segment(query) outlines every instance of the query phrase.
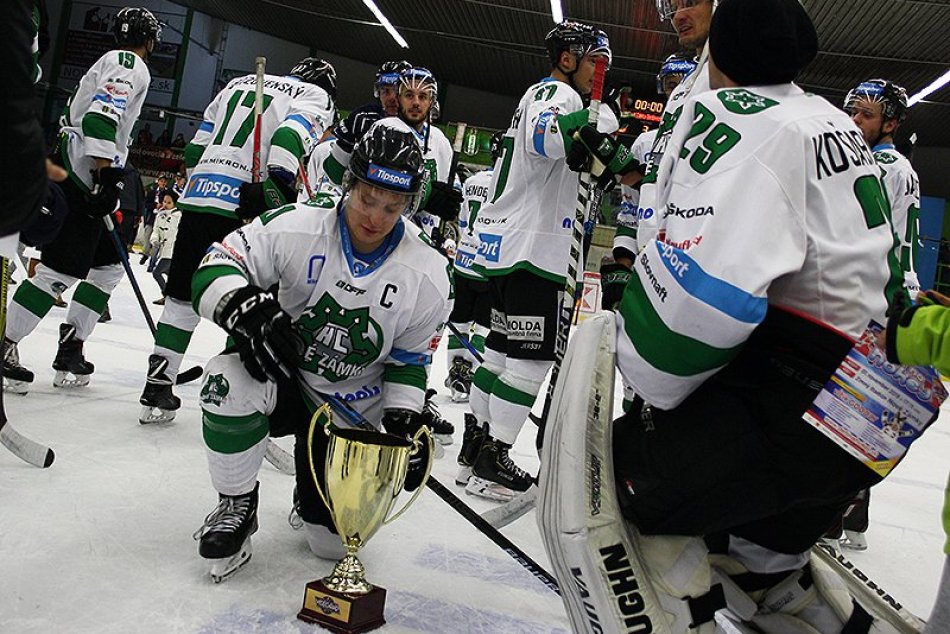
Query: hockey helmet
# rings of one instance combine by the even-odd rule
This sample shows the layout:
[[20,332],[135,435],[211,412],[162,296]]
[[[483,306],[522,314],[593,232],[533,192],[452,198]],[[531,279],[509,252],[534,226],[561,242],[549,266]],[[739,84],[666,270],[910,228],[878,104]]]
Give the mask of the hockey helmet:
[[382,64],[376,74],[374,82],[374,97],[379,98],[379,88],[386,86],[397,86],[399,82],[401,73],[412,68],[412,66],[408,61],[402,60],[400,61],[389,61]]
[[696,69],[697,64],[691,56],[683,53],[674,53],[665,60],[656,78],[657,94],[665,94],[663,87],[664,78],[673,76],[679,76],[679,81],[681,81]]
[[437,99],[438,91],[438,85],[433,73],[425,67],[411,67],[402,71],[399,78],[400,90],[404,87],[419,90],[428,89],[431,93],[433,102]]
[[150,40],[154,40],[156,44],[161,39],[162,25],[158,20],[148,9],[136,7],[124,7],[114,17],[113,32],[118,45],[138,47],[146,44]]
[[324,90],[330,95],[331,99],[336,99],[337,85],[336,71],[330,63],[320,58],[310,57],[301,60],[293,66],[288,75],[296,77],[305,82],[318,86]]
[[498,160],[502,152],[502,143],[504,136],[504,131],[496,131],[491,137],[489,143],[489,149],[493,162]]
[[882,104],[882,113],[885,121],[895,119],[900,123],[907,117],[908,101],[906,90],[895,83],[884,79],[872,79],[862,83],[848,92],[844,102],[844,110],[850,113],[858,100],[865,100]]
[[425,174],[422,151],[414,135],[406,130],[377,123],[365,134],[356,146],[350,160],[348,176],[378,188],[412,196],[421,193]]
[[657,10],[661,20],[670,20],[677,11],[681,9],[688,9],[715,0],[656,0]]
[[552,67],[558,67],[561,52],[569,51],[579,60],[586,55],[605,55],[609,66],[612,59],[612,55],[607,34],[601,30],[589,25],[573,21],[565,20],[559,24],[546,35],[545,44]]

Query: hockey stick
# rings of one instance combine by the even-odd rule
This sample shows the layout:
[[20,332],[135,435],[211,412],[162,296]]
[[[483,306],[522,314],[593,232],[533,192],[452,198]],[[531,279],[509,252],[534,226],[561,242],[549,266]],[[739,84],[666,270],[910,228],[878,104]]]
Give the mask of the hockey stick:
[[282,473],[293,476],[296,472],[294,459],[291,454],[276,444],[272,439],[268,439],[268,442],[264,457],[269,463]]
[[[130,282],[139,305],[151,332],[153,340],[156,334],[156,327],[139,285],[131,267],[127,252],[118,234],[110,213],[103,218],[104,224],[111,238],[119,256],[121,263]],[[178,374],[176,378],[176,384],[184,384],[199,378],[203,371],[202,366],[195,366]]]
[[467,351],[471,353],[478,363],[483,363],[484,359],[479,351],[475,348],[466,335],[465,335],[452,323],[447,321],[446,324],[447,328],[457,337]]
[[859,602],[875,616],[889,623],[901,634],[918,634],[923,631],[926,624],[903,606],[833,547],[827,544],[818,543],[812,549],[812,553],[836,572]]
[[[592,189],[591,175],[588,170],[580,173],[572,232],[572,238],[563,298],[559,318],[555,349],[555,360],[551,372],[547,391],[539,425],[537,445],[539,449],[543,443],[544,430],[547,417],[549,413],[560,368],[567,346],[573,313],[576,302],[575,298],[577,269],[583,238],[584,227],[590,208]],[[590,105],[588,109],[588,123],[596,128],[599,117],[599,110],[603,92],[607,61],[607,57],[599,56],[597,60]]]
[[[553,576],[450,491],[430,474],[426,486],[477,529],[486,536],[526,569],[549,589],[560,595],[560,590],[556,580]],[[345,401],[329,394],[318,392],[318,396],[331,406],[331,408],[351,425],[368,429],[375,429],[365,417]]]
[[[56,457],[53,450],[19,434],[8,422],[3,403],[3,391],[0,389],[0,442],[15,455],[22,460],[37,467],[44,468],[50,467]],[[0,338],[5,332],[5,326],[8,298],[8,291],[10,271],[8,258],[0,258],[0,302]],[[0,365],[0,383],[2,383],[2,365]]]
[[263,89],[266,61],[266,57],[258,56],[255,61],[256,80],[255,85],[255,91],[254,112],[255,118],[253,138],[252,171],[252,182],[256,183],[260,181],[262,177],[261,168],[261,146],[262,124],[263,102]]

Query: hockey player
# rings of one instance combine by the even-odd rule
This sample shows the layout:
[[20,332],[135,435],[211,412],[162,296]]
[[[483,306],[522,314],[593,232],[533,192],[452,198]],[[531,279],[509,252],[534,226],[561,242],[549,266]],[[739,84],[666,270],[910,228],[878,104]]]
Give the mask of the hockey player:
[[[908,98],[904,89],[888,80],[875,79],[863,82],[849,92],[845,99],[844,108],[861,131],[883,172],[884,188],[890,203],[891,221],[896,233],[898,245],[894,248],[903,272],[904,284],[912,300],[918,295],[919,285],[916,273],[916,258],[920,244],[918,223],[920,201],[919,180],[909,160],[896,150],[893,139],[897,129],[906,116]],[[841,537],[840,543],[843,547],[858,551],[867,549],[866,533],[869,522],[870,491],[862,491],[848,508],[842,520],[827,535],[832,538]]]
[[[534,479],[511,460],[508,453],[528,415],[555,356],[555,345],[569,256],[578,178],[566,165],[573,131],[588,120],[582,97],[591,93],[597,57],[612,55],[605,32],[585,24],[565,20],[547,34],[545,41],[552,69],[550,76],[529,88],[521,100],[501,144],[501,156],[496,162],[488,200],[476,217],[475,230],[480,242],[473,269],[487,278],[492,294],[491,331],[486,341],[485,360],[475,372],[470,397],[471,410],[480,426],[491,425],[472,467],[474,476],[465,489],[470,493],[504,501],[530,486]],[[601,125],[616,127],[616,119],[604,105]]]
[[[713,613],[724,605],[723,588],[732,599],[748,594],[738,613],[761,633],[819,632],[868,631],[868,614],[827,589],[821,570],[808,565],[807,553],[856,492],[882,479],[801,418],[872,318],[882,320],[890,298],[902,294],[878,166],[846,115],[790,82],[818,54],[816,30],[798,0],[722,0],[713,18],[709,38],[711,90],[688,98],[680,118],[692,124],[676,128],[657,170],[655,209],[662,210],[655,235],[641,247],[616,320],[616,364],[639,397],[630,412],[613,424],[612,458],[616,487],[599,486],[595,499],[562,500],[557,519],[546,513],[545,534],[565,540],[555,554],[571,568],[604,573],[561,579],[572,607],[579,591],[606,600],[588,612],[600,615],[604,632],[626,631],[625,619],[636,615],[654,623],[653,631],[713,632]],[[596,161],[593,172],[617,173],[625,167],[612,139],[586,126],[577,133]],[[568,447],[547,459],[560,466],[558,480],[588,476],[581,463],[563,471],[584,450]],[[647,599],[636,613],[619,611],[612,600],[621,579]],[[827,157],[839,140],[853,150],[852,159],[830,168]],[[722,555],[711,571],[706,544],[701,535]],[[607,522],[617,503],[629,526]],[[541,499],[557,489],[557,481],[544,480]],[[611,437],[606,429],[587,429],[588,438]],[[594,526],[580,546],[577,526]],[[597,547],[627,539],[634,547]],[[555,418],[555,430],[573,422]]]
[[[463,213],[459,219],[459,242],[455,258],[455,304],[449,320],[458,332],[469,338],[469,344],[483,356],[485,349],[485,340],[490,328],[491,299],[486,279],[472,268],[480,243],[474,229],[475,221],[481,207],[486,201],[494,170],[490,167],[469,177],[463,185]],[[451,397],[454,402],[467,402],[471,390],[472,376],[480,363],[453,331],[448,338],[448,376],[444,384],[451,390]],[[455,480],[457,484],[466,486],[471,477],[472,466],[488,428],[479,424],[474,414],[466,413],[464,419],[463,443],[458,456],[459,470]],[[490,150],[493,161],[497,161],[501,154],[501,145],[504,133],[500,131],[491,136]]]
[[332,138],[325,138],[312,152],[307,163],[307,171],[310,187],[310,191],[302,187],[297,200],[303,202],[319,194],[322,194],[319,206],[327,206],[332,202],[335,206],[342,194],[341,185],[345,167],[338,162],[326,162],[330,157],[331,143],[339,144],[346,154],[351,153],[355,145],[375,122],[382,118],[396,116],[398,112],[398,86],[401,73],[413,67],[406,61],[389,61],[381,65],[374,78],[373,93],[375,100],[351,111],[349,115],[334,126],[332,130]]
[[10,306],[4,343],[4,373],[22,392],[33,379],[33,373],[18,364],[17,344],[32,331],[49,311],[59,294],[78,282],[65,323],[60,325],[59,349],[53,362],[55,387],[86,386],[95,367],[83,357],[83,343],[93,331],[111,293],[121,278],[120,256],[104,228],[103,218],[116,209],[132,129],[138,117],[150,83],[147,61],[159,42],[162,26],[147,9],[126,7],[116,14],[113,31],[118,47],[102,55],[81,79],[62,116],[60,135],[53,161],[67,170],[69,178],[60,184],[69,210],[56,237],[43,247],[41,262],[34,276],[19,287]]
[[154,350],[149,358],[146,385],[140,398],[141,408],[140,423],[165,422],[173,420],[181,400],[171,392],[181,363],[199,319],[191,303],[191,278],[210,245],[267,209],[279,207],[295,198],[295,181],[300,162],[333,119],[335,110],[336,72],[330,64],[319,58],[305,58],[296,64],[286,76],[265,75],[263,83],[263,106],[260,157],[267,174],[251,174],[254,131],[255,74],[234,78],[213,100],[205,110],[204,119],[191,143],[186,147],[185,158],[190,174],[186,189],[178,204],[182,214],[165,291],[166,302],[157,327]]
[[[250,535],[257,530],[258,473],[270,435],[296,434],[297,484],[300,516],[305,523],[309,547],[320,557],[337,560],[345,553],[327,510],[316,494],[307,463],[306,425],[322,391],[346,400],[371,421],[381,421],[386,431],[403,436],[418,430],[426,383],[426,367],[437,342],[432,336],[451,312],[451,280],[445,259],[425,242],[418,229],[401,218],[419,202],[424,178],[422,153],[412,133],[376,126],[356,145],[345,183],[346,194],[337,213],[317,213],[300,203],[270,211],[213,246],[194,277],[194,305],[200,314],[226,329],[238,349],[210,360],[201,393],[204,432],[212,481],[221,501],[199,530],[201,556],[213,561],[212,575],[217,581],[232,572],[250,557]],[[422,455],[407,477],[407,489],[420,486],[424,461]],[[327,440],[317,433],[316,460],[325,455]],[[278,283],[278,292],[267,290]]]
[[859,128],[884,173],[884,185],[891,206],[892,222],[900,242],[898,255],[904,275],[905,286],[913,299],[919,290],[919,284],[916,273],[916,259],[920,245],[919,236],[919,211],[920,203],[919,180],[909,160],[897,151],[894,142],[894,135],[906,117],[908,105],[906,90],[886,79],[874,79],[862,83],[849,92],[845,100],[845,109]]

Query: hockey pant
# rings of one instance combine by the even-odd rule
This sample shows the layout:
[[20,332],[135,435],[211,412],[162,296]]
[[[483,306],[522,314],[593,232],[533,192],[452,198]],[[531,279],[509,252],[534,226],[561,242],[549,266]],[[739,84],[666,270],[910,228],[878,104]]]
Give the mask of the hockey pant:
[[15,294],[9,310],[6,335],[11,341],[18,342],[32,332],[49,311],[57,296],[79,282],[73,295],[66,321],[76,328],[76,337],[83,341],[88,339],[105,307],[113,290],[121,279],[124,272],[120,264],[106,265],[90,269],[84,281],[56,271],[41,263],[37,266],[35,276],[24,281]]
[[[300,516],[307,523],[325,525],[335,532],[329,512],[319,498],[310,475],[306,436],[314,406],[304,397],[297,380],[259,382],[248,374],[237,353],[225,353],[212,358],[206,366],[199,398],[202,411],[202,426],[212,484],[218,492],[227,495],[243,495],[253,490],[266,452],[268,437],[294,435],[297,488],[300,499]],[[323,468],[328,441],[325,435],[321,433],[314,436],[315,467],[322,486]],[[352,404],[371,420],[378,421],[382,415],[380,399],[373,399],[372,403],[360,400]]]

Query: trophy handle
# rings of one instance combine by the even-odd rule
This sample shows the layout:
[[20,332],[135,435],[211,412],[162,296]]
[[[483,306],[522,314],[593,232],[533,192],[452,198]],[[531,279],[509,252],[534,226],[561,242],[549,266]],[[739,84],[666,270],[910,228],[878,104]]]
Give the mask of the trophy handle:
[[410,455],[417,453],[420,449],[419,443],[422,442],[419,437],[425,434],[429,449],[429,458],[423,478],[419,486],[415,491],[409,501],[396,513],[384,521],[383,525],[388,524],[399,517],[413,504],[424,489],[430,475],[432,466],[434,459],[434,442],[429,428],[423,424],[412,438],[413,446],[410,451]]
[[[313,439],[316,429],[318,420],[324,414],[328,423],[332,420],[332,415],[329,404],[324,403],[318,407],[312,416],[309,427],[307,437],[308,461],[312,479],[319,496],[327,508],[332,512],[332,508],[328,501],[328,497],[321,489],[313,460]],[[329,425],[323,425],[323,431],[328,435],[330,435]]]

